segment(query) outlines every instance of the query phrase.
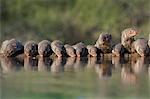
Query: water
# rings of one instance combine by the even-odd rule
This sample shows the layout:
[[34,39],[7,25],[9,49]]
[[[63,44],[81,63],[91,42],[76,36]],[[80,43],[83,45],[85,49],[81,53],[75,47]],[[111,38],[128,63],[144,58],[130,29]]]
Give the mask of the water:
[[150,97],[150,90],[149,92],[150,84],[150,58],[133,57],[131,58],[117,58],[113,57],[101,58],[96,58],[93,57],[89,58],[58,58],[54,59],[46,58],[33,59],[29,58],[1,58],[1,66],[0,93],[1,99],[149,99]]

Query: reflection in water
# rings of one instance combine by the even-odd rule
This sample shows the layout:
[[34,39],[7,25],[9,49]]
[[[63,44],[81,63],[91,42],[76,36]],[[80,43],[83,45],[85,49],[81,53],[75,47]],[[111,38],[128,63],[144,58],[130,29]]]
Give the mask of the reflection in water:
[[138,74],[143,71],[147,69],[145,69],[146,67],[144,65],[144,57],[136,57],[138,58],[134,58],[132,62],[132,68],[134,72],[134,73]]
[[[21,99],[18,95],[23,96],[29,96],[33,97],[42,96],[51,96],[55,96],[52,99],[60,94],[60,98],[67,94],[67,96],[73,95],[76,99],[80,96],[86,96],[82,98],[90,96],[94,99],[99,96],[109,98],[110,96],[115,98],[116,97],[131,96],[135,96],[135,99],[139,96],[143,95],[138,99],[149,96],[148,89],[149,84],[147,75],[149,72],[149,79],[150,77],[150,67],[148,63],[145,59],[140,57],[130,58],[122,58],[112,57],[112,59],[108,59],[102,58],[97,59],[96,57],[80,58],[64,58],[58,57],[52,60],[51,58],[30,58],[24,57],[24,68],[19,68],[23,66],[23,60],[16,58],[1,58],[1,66],[2,72],[7,74],[1,76],[4,78],[2,82],[3,92],[4,99],[10,99],[10,97],[14,96],[14,99]],[[11,72],[15,73],[16,70],[18,70],[17,75],[10,75],[7,73]],[[30,72],[34,75],[29,75],[30,73],[25,71],[35,71],[33,70],[37,70],[37,72]],[[126,87],[125,85],[137,85],[135,86]],[[21,72],[18,71],[21,69],[26,70]],[[58,76],[60,77],[54,77],[54,75]],[[142,72],[146,70],[148,72]],[[66,71],[68,73],[62,73]],[[47,95],[47,94],[51,93],[53,94]],[[67,99],[71,99],[68,96]],[[8,98],[5,96],[9,96]],[[51,71],[49,72],[46,71]],[[144,78],[143,76],[144,73]],[[129,97],[124,97],[127,98]]]
[[[96,70],[96,71],[100,77],[107,77],[111,76],[112,68],[112,67],[116,67],[114,69],[120,68],[119,71],[122,67],[121,74],[139,74],[145,71],[149,72],[149,58],[138,57],[126,58],[112,57],[112,59],[105,59],[94,57],[85,57],[76,58],[72,57],[66,58],[59,57],[61,58],[56,57],[56,58],[52,60],[50,57],[38,57],[40,58],[25,57],[24,60],[24,70],[27,71],[34,71],[32,70],[45,71],[57,72],[70,71],[81,71],[85,70],[85,66],[87,70]],[[1,71],[5,73],[5,72],[9,72],[14,71],[19,69],[19,67],[23,66],[23,60],[18,58],[12,58],[2,57],[4,58],[0,58],[1,64]],[[147,64],[147,67],[144,65]]]
[[38,59],[36,58],[29,57],[25,57],[24,60],[24,70],[27,71],[32,71],[37,70],[38,63]]
[[98,61],[97,57],[88,57],[87,69],[92,69],[97,65],[97,61]]
[[[112,66],[110,62],[109,61],[105,62],[105,60],[103,63],[99,64],[100,65],[95,67],[96,69],[97,75],[98,73],[99,78],[106,78],[111,77],[112,73]],[[109,62],[109,64],[106,63]]]
[[65,65],[64,68],[65,71],[74,71],[74,67],[75,59],[77,58],[73,57],[68,57]]
[[150,64],[148,67],[148,71],[149,77],[150,79]]
[[112,64],[113,64],[115,68],[119,68],[120,66],[120,57],[112,57]]
[[74,71],[83,71],[86,63],[87,63],[88,59],[87,57],[82,57],[78,58],[77,56],[76,61],[74,64]]
[[60,73],[64,71],[64,67],[63,66],[65,62],[64,61],[66,60],[61,57],[56,57],[53,62],[51,66],[51,72],[54,73]]
[[0,58],[1,64],[1,68],[3,73],[7,73],[12,72],[17,70],[21,67],[23,66],[23,62],[20,60],[16,58],[2,57]]
[[[48,57],[42,58],[44,57],[35,58],[29,57],[25,57],[24,60],[24,70],[27,71],[33,71],[38,69],[38,71],[50,71],[54,73],[57,73],[67,71],[72,71],[70,72],[77,71],[81,71],[85,70],[85,66],[87,70],[95,70],[97,74],[98,74],[100,78],[109,77],[111,77],[112,74],[112,67],[116,67],[114,69],[120,68],[118,70],[122,69],[121,70],[121,76],[124,82],[135,83],[137,78],[136,75],[146,71],[150,74],[150,66],[148,66],[149,64],[149,56],[148,58],[138,57],[124,58],[116,57],[112,57],[112,59],[105,59],[94,57],[73,58],[75,57],[64,58],[60,57],[61,58],[56,57],[52,62],[52,59]],[[18,58],[10,58],[2,57],[4,58],[0,58],[1,62],[1,71],[4,73],[6,73],[18,70],[19,68],[19,67],[23,66],[23,60],[22,60]],[[147,64],[147,67],[144,65]]]
[[121,72],[121,77],[124,84],[136,84],[137,78],[137,77],[133,71],[130,65],[129,64],[127,65],[123,65]]
[[48,57],[39,57],[38,62],[38,71],[49,71],[50,69],[51,63],[52,65],[52,59],[51,59]]
[[128,57],[112,57],[112,63],[114,66],[112,67],[118,68],[122,67],[119,65],[123,64],[127,64],[129,61]]

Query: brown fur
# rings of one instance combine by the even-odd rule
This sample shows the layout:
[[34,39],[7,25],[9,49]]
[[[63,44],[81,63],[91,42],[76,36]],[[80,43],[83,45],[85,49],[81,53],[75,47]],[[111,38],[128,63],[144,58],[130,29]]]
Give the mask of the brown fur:
[[36,42],[32,41],[29,41],[25,43],[24,48],[24,53],[27,57],[28,56],[34,57],[38,55],[38,44]]
[[11,57],[16,56],[23,53],[23,49],[24,49],[23,45],[20,43],[22,42],[20,42],[15,39],[9,39],[11,40],[6,40],[2,43],[1,52],[3,54],[5,55],[3,56]]
[[47,57],[51,55],[52,54],[51,43],[51,42],[47,40],[45,40],[41,41],[38,45],[38,51],[39,55],[43,57]]
[[111,51],[111,42],[112,38],[111,34],[107,33],[101,33],[97,41],[96,42],[95,46],[100,49],[101,49],[103,53],[110,53]]
[[150,52],[149,49],[147,41],[148,43],[148,41],[144,39],[140,38],[142,39],[137,39],[137,40],[133,42],[132,47],[131,49],[132,53],[136,53],[135,52],[139,54],[141,56],[148,56]]
[[130,54],[131,51],[131,47],[132,43],[136,40],[134,40],[134,35],[135,37],[138,33],[138,31],[134,28],[128,28],[122,31],[121,40],[121,44],[127,49]]

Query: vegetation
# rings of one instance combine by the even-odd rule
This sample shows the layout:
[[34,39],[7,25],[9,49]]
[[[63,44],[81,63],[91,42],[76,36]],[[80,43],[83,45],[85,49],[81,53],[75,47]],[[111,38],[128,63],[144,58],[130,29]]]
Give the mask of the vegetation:
[[119,41],[121,31],[126,28],[131,27],[138,27],[141,31],[140,37],[147,37],[150,32],[149,25],[150,27],[150,11],[149,13],[150,8],[149,3],[150,5],[150,0],[91,0],[36,0],[1,0],[0,6],[1,10],[0,12],[1,20],[0,22],[1,26],[1,39],[2,41],[6,39],[12,38],[16,38],[22,41],[26,41],[31,39],[39,41],[43,39],[47,39],[51,40],[58,39],[68,43],[75,43],[80,41],[84,41],[85,43],[89,43],[93,44],[98,37],[99,33],[103,31],[106,32],[110,32],[113,36],[113,41]]

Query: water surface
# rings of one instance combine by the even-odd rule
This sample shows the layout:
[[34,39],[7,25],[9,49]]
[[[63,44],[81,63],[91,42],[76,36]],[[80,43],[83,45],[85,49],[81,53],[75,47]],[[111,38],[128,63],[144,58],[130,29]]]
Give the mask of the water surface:
[[133,57],[131,58],[119,58],[115,57],[109,58],[101,58],[90,57],[86,58],[58,58],[54,59],[46,58],[37,58],[39,59],[26,58],[22,59],[18,58],[1,58],[1,62],[0,69],[1,73],[0,78],[0,93],[1,99],[149,99],[150,95],[150,62],[150,58]]

